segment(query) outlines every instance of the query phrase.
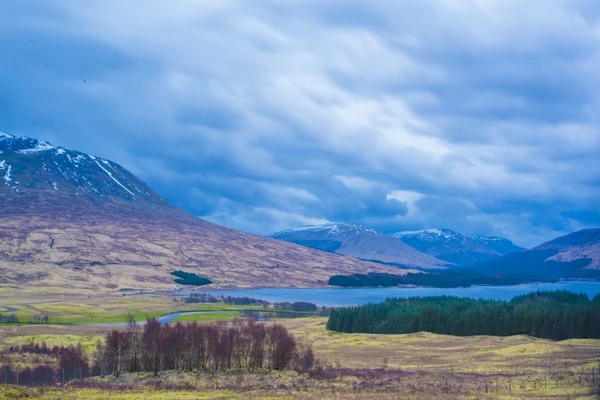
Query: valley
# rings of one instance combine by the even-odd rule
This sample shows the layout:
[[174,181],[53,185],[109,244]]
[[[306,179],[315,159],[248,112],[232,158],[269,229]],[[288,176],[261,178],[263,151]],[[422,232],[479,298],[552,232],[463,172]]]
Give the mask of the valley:
[[[385,233],[358,224],[334,223],[294,228],[264,238],[216,225],[175,208],[127,170],[114,162],[33,139],[1,135],[2,172],[11,176],[0,188],[0,365],[5,385],[0,378],[0,398],[103,398],[108,391],[110,398],[272,398],[293,392],[294,398],[406,398],[427,399],[437,395],[446,398],[596,398],[600,340],[587,337],[553,341],[524,335],[500,336],[452,336],[421,331],[401,334],[345,333],[327,329],[328,318],[289,309],[292,303],[334,307],[375,303],[394,297],[449,295],[473,298],[504,299],[541,290],[567,290],[593,297],[600,291],[597,270],[598,230],[580,231],[527,251],[502,238],[464,235],[444,229]],[[173,349],[185,342],[214,346],[213,361],[192,367],[173,364],[172,356],[158,340],[161,367],[150,374],[148,360],[130,372],[114,373],[114,357],[98,351],[117,339],[125,349],[141,337],[149,337],[152,325],[168,338]],[[238,367],[223,364],[224,348],[243,349],[242,332],[264,329],[272,335],[266,364],[250,369],[243,355],[236,356]],[[280,368],[271,368],[277,346],[275,331],[296,346],[290,363]],[[378,280],[359,282],[356,286],[391,286],[341,289],[332,286],[334,277],[387,277],[390,284]],[[70,356],[89,366],[89,373],[65,371]],[[187,302],[188,295],[193,292],[222,297],[214,302]],[[196,342],[178,335],[195,330],[209,336]],[[299,368],[299,354],[311,348],[310,366]],[[43,354],[34,353],[43,343],[55,349]],[[120,363],[130,363],[128,353],[118,352]],[[34,385],[35,372],[48,380]],[[241,300],[240,304],[223,302],[227,296]],[[317,314],[338,312],[319,308]],[[481,285],[508,282],[521,285]],[[133,321],[138,333],[130,337]],[[510,281],[517,271],[521,278]]]
[[[595,399],[596,394],[592,380],[597,381],[597,364],[600,357],[600,341],[587,339],[574,339],[556,342],[524,336],[498,337],[481,336],[459,337],[422,333],[395,335],[350,334],[330,332],[325,329],[326,317],[277,321],[297,338],[310,338],[315,356],[322,366],[310,375],[292,371],[222,371],[217,375],[205,372],[164,371],[155,376],[147,373],[123,374],[117,378],[98,377],[79,383],[75,380],[66,382],[64,387],[34,388],[12,385],[0,385],[0,398],[12,398],[17,395],[35,398],[106,398],[129,399],[144,396],[155,398],[224,398],[253,399],[276,398],[291,392],[294,398],[309,399],[323,398],[372,399],[403,397],[417,399],[428,399],[434,396],[446,398],[490,398],[541,399],[562,398]],[[0,353],[11,346],[44,341],[50,346],[82,343],[86,352],[93,354],[97,342],[102,340],[107,328],[89,327],[65,327],[40,326],[0,327]]]

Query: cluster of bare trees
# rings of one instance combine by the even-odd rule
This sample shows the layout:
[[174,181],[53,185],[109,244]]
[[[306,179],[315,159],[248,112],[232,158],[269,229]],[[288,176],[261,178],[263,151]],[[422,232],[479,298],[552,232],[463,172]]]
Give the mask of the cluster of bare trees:
[[105,342],[98,345],[94,365],[94,374],[120,374],[124,372],[148,371],[155,373],[164,370],[182,370],[186,371],[203,370],[213,371],[235,368],[244,368],[251,370],[262,368],[281,370],[291,367],[303,372],[310,370],[315,359],[310,344],[298,343],[284,326],[259,324],[252,321],[235,320],[232,324],[201,324],[195,323],[168,325],[161,325],[157,319],[149,319],[143,327],[137,326],[131,317],[127,329],[123,331],[114,330],[106,334]]
[[[30,354],[45,355],[50,357],[44,358],[39,365],[29,366],[22,368],[21,363],[17,361],[16,365],[12,365],[8,364],[0,366],[0,383],[22,384],[26,385],[33,384],[44,384],[80,378],[84,378],[89,376],[89,367],[85,352],[80,343],[76,346],[71,345],[67,347],[61,346],[47,347],[45,343],[40,344],[32,342],[31,343],[19,346],[11,346],[5,354],[14,355]],[[0,353],[0,359],[3,354]]]

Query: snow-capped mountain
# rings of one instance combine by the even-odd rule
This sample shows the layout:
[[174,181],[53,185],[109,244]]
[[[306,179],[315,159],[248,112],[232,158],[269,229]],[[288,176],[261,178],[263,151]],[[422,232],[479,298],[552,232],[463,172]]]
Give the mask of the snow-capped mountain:
[[447,263],[423,253],[401,242],[386,234],[362,225],[343,223],[330,223],[329,224],[304,226],[286,230],[272,234],[270,237],[330,252],[334,252],[367,260],[375,260],[383,262],[422,268],[443,268]]
[[152,190],[148,185],[118,164],[106,159],[56,146],[36,139],[0,133],[0,283],[38,285],[58,285],[62,288],[78,285],[103,290],[108,282],[114,290],[121,287],[152,289],[174,288],[171,272],[176,269],[185,269],[189,272],[197,272],[222,287],[283,286],[316,286],[326,283],[330,275],[374,271],[398,273],[398,268],[358,260],[242,232],[212,224],[175,207]]
[[422,252],[457,265],[472,265],[481,262],[498,258],[507,254],[524,251],[524,249],[515,245],[510,240],[498,237],[472,236],[466,236],[448,229],[427,229],[423,230],[398,232],[391,234],[400,241]]
[[[2,213],[13,212],[22,212],[24,200],[38,202],[40,196],[58,198],[62,197],[77,196],[80,202],[99,202],[105,205],[112,203],[133,203],[173,208],[143,182],[121,166],[109,160],[51,145],[50,143],[27,137],[17,137],[4,133],[0,133],[0,199],[3,205]],[[20,193],[19,197],[13,194]]]

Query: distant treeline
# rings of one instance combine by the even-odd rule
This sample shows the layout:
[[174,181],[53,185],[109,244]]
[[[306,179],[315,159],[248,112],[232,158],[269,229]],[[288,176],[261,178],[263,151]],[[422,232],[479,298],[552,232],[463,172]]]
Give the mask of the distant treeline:
[[357,274],[347,275],[335,275],[330,278],[328,284],[332,286],[349,287],[390,287],[402,285],[407,285],[426,286],[443,288],[466,287],[474,285],[512,285],[529,282],[537,282],[541,281],[550,282],[554,282],[559,279],[550,279],[527,275],[518,275],[514,274],[508,275],[488,275],[475,272],[465,269],[451,269],[437,272],[417,273],[408,273],[405,275],[399,275],[380,273]]
[[0,323],[18,323],[19,321],[18,317],[14,314],[6,315],[0,314]]
[[262,300],[246,297],[216,296],[203,293],[193,294],[189,296],[185,297],[184,301],[188,303],[223,303],[233,305],[258,306],[264,308],[272,307],[277,310],[301,312],[315,312],[319,309],[315,304],[307,302],[270,302]]
[[98,346],[92,371],[96,374],[113,374],[118,375],[123,372],[149,371],[155,373],[165,370],[206,370],[215,371],[234,368],[245,368],[250,370],[264,368],[282,370],[292,366],[299,370],[306,371],[312,367],[314,357],[310,345],[298,342],[283,326],[275,324],[271,325],[257,324],[251,321],[236,320],[231,324],[199,324],[194,322],[189,324],[161,325],[157,319],[148,319],[146,325],[141,328],[130,322],[127,330],[114,330],[106,334],[104,344]]
[[[48,324],[50,321],[48,315],[32,315],[27,322],[30,324]],[[14,314],[4,315],[0,313],[0,323],[18,324],[20,321],[18,317]]]
[[510,301],[478,300],[445,296],[418,298],[390,298],[381,303],[332,310],[326,327],[332,331],[362,333],[410,333],[424,331],[435,333],[463,336],[478,335],[489,335],[506,336],[518,334],[525,334],[536,337],[558,340],[573,338],[600,338],[600,294],[590,301],[586,294],[576,294],[567,291],[539,292],[516,297]]

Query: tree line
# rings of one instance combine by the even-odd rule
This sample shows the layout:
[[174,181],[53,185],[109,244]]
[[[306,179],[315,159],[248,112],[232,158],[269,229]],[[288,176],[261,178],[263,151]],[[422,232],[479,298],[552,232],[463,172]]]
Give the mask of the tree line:
[[570,338],[600,338],[600,294],[590,301],[586,294],[577,294],[566,291],[547,291],[518,296],[509,301],[478,300],[445,296],[418,298],[388,298],[382,303],[336,309],[332,310],[327,325],[327,329],[340,332],[359,333],[410,333],[423,331],[461,336],[480,335],[508,336],[518,334],[526,334],[531,336],[556,340],[562,340]]
[[[216,296],[204,293],[193,293],[183,299],[185,303],[222,303],[230,305],[234,305],[255,306],[265,308],[273,307],[275,310],[279,310],[301,312],[317,312],[318,308],[315,304],[307,302],[297,301],[299,302],[271,302],[263,300],[246,297]],[[323,306],[322,311],[325,309]]]
[[558,281],[558,278],[552,279],[526,274],[484,274],[464,268],[457,268],[437,272],[419,273],[408,273],[404,275],[400,275],[374,272],[365,274],[335,275],[329,278],[328,284],[332,286],[347,287],[392,287],[402,285],[409,285],[426,286],[442,288],[469,287],[475,285],[514,285],[527,282],[553,282]]
[[264,368],[281,370],[292,367],[301,371],[306,371],[313,367],[314,356],[310,345],[296,340],[283,326],[276,324],[270,325],[258,324],[252,321],[234,320],[232,324],[213,323],[209,324],[187,323],[189,324],[161,325],[157,319],[150,318],[144,326],[140,327],[131,320],[125,331],[114,330],[107,333],[104,342],[98,345],[93,367],[94,374],[112,374],[119,375],[123,372],[131,372],[146,371],[156,373],[163,370],[177,370],[190,371],[199,370],[216,371],[234,368],[244,368],[251,370]]
[[[29,318],[28,323],[33,324],[49,324],[50,320],[48,315],[33,315]],[[4,315],[0,313],[0,323],[18,324],[20,321],[16,314],[4,314]]]

